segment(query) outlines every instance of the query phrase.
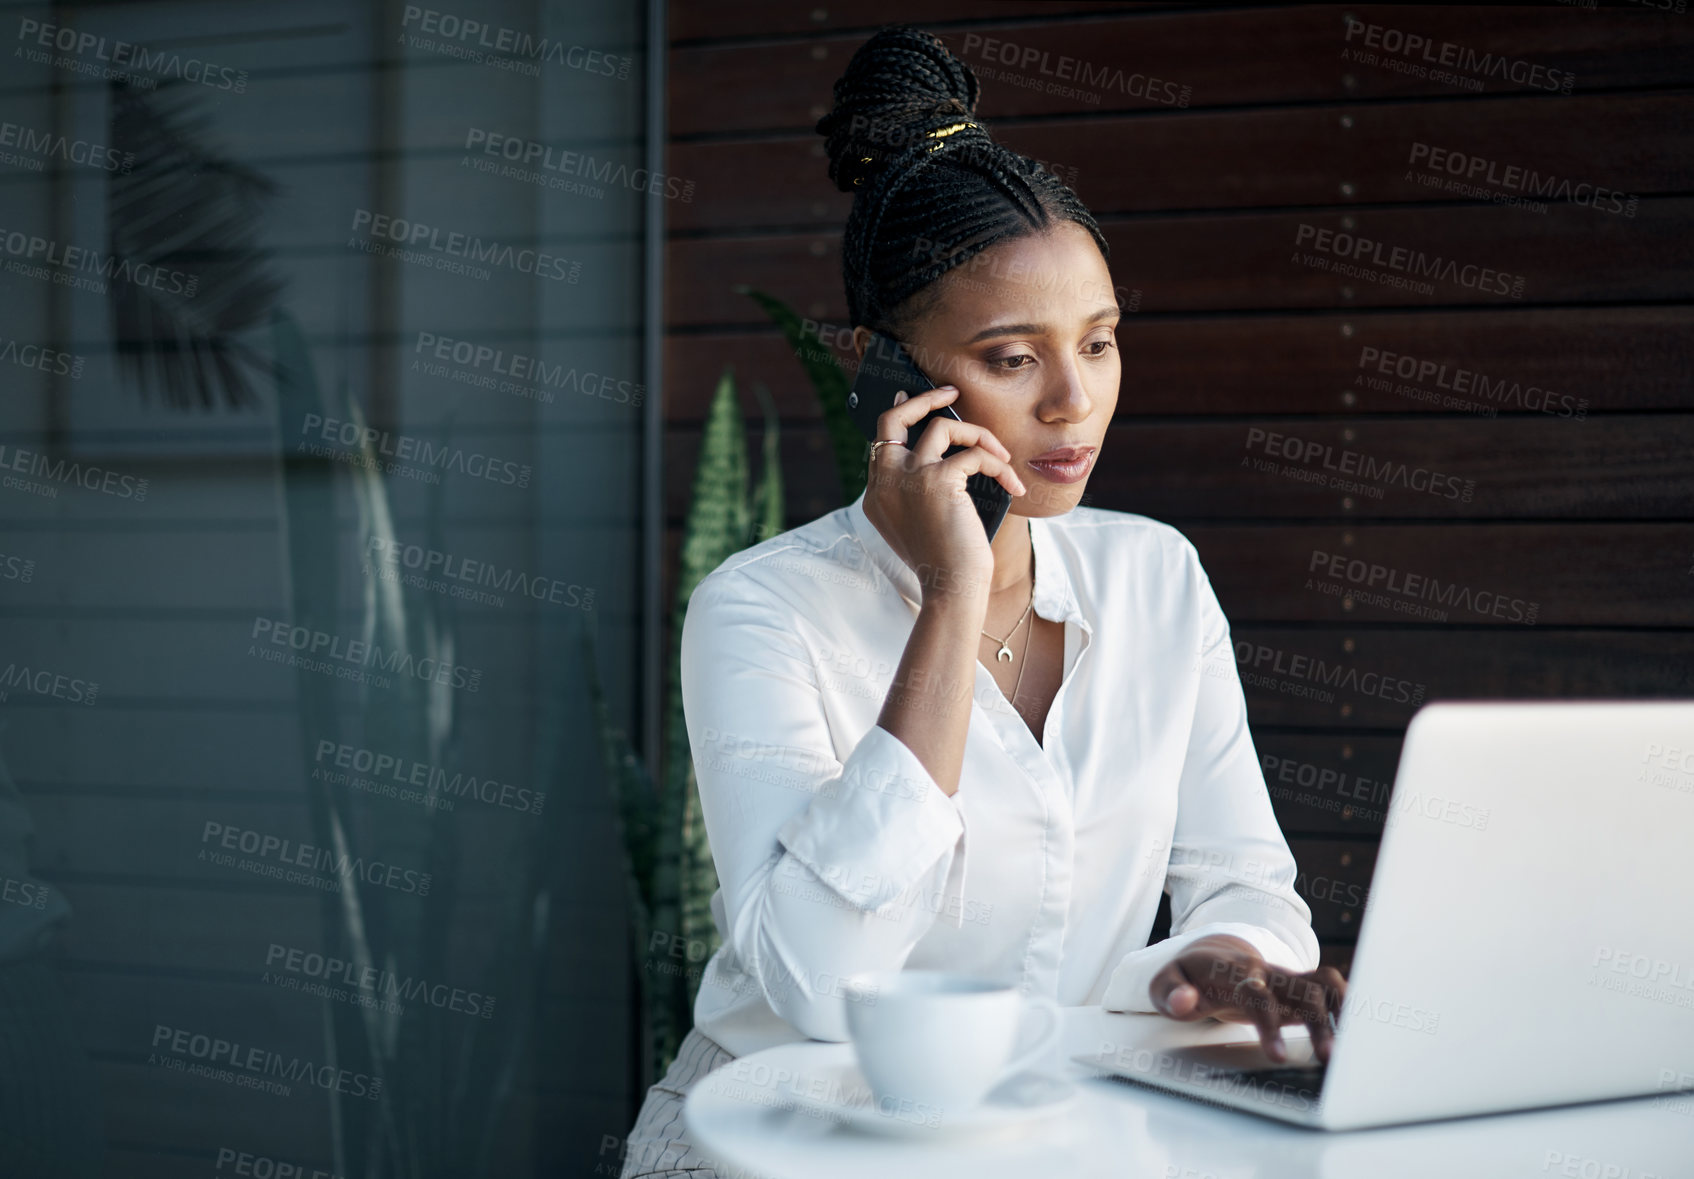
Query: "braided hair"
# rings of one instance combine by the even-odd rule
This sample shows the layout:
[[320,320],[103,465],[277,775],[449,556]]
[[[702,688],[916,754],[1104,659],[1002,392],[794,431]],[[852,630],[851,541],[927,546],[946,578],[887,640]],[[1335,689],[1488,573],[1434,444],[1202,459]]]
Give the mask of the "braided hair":
[[929,300],[913,300],[941,276],[996,244],[1070,220],[1087,229],[1106,259],[1110,249],[1092,215],[1068,186],[1033,160],[998,144],[975,114],[980,89],[975,74],[934,35],[908,25],[885,26],[859,48],[834,86],[834,108],[815,125],[826,140],[830,180],[855,196],[842,239],[843,274],[851,321],[898,337]]

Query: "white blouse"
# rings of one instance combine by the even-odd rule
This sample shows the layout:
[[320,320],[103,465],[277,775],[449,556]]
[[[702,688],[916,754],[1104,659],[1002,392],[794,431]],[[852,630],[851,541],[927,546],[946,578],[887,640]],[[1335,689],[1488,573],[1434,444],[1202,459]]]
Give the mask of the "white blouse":
[[[845,979],[862,970],[938,968],[992,977],[1067,1004],[1148,1013],[1150,978],[1190,940],[1213,933],[1240,935],[1274,965],[1304,971],[1319,964],[1309,908],[1292,889],[1297,866],[1276,823],[1249,728],[1227,622],[1193,546],[1177,529],[1142,516],[1084,506],[1052,518],[1029,518],[1035,563],[1034,613],[1064,624],[1064,673],[1039,742],[978,662],[960,785],[950,798],[903,742],[876,723],[917,615],[921,582],[865,516],[863,495],[851,505],[735,554],[698,584],[685,615],[680,678],[703,815],[720,885],[710,905],[722,944],[705,965],[693,1013],[698,1029],[738,1056],[800,1039],[847,1040]],[[1147,946],[1162,892],[1172,895],[1172,937]],[[965,685],[903,684],[923,694],[967,690]]]

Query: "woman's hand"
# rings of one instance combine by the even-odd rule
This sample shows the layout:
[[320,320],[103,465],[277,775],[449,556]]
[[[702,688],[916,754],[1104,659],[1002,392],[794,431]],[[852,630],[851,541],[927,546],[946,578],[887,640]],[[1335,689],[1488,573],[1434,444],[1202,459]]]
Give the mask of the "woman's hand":
[[[985,602],[994,564],[991,546],[965,486],[968,476],[981,472],[995,478],[1015,497],[1028,490],[1011,467],[1009,451],[984,427],[943,417],[931,422],[917,440],[908,440],[908,430],[935,409],[956,399],[957,387],[945,385],[902,400],[878,417],[878,438],[909,441],[907,447],[880,447],[868,473],[865,511],[898,556],[918,573],[926,599],[931,591],[979,593]],[[947,458],[941,456],[954,444],[969,448]]]
[[1327,1018],[1331,1012],[1339,1019],[1347,981],[1333,966],[1302,973],[1290,972],[1267,964],[1256,948],[1243,939],[1227,935],[1213,935],[1195,940],[1153,978],[1148,989],[1155,1009],[1176,1020],[1191,1021],[1210,1016],[1224,1020],[1255,1024],[1267,1055],[1281,1063],[1288,1058],[1280,1028],[1283,1024],[1303,1022],[1310,1026],[1313,1048],[1319,1060],[1328,1061],[1334,1037]]

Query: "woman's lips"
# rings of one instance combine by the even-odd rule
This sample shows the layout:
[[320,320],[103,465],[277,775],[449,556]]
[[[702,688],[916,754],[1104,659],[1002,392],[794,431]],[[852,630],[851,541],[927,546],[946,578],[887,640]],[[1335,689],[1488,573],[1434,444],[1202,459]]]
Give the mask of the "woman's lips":
[[1025,465],[1049,481],[1062,484],[1078,482],[1086,476],[1098,449],[1090,448],[1082,457],[1069,461],[1039,460],[1028,460]]

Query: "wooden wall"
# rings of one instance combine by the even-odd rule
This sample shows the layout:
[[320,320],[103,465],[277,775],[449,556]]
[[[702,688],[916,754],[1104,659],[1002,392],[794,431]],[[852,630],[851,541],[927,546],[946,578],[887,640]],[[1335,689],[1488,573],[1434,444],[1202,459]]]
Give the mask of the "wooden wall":
[[[673,555],[707,401],[723,368],[771,388],[783,412],[783,462],[794,526],[840,506],[815,399],[783,341],[732,283],[753,283],[821,322],[844,324],[838,240],[850,199],[829,185],[816,121],[853,50],[883,21],[911,21],[939,34],[982,78],[981,113],[1007,145],[1063,168],[1111,241],[1114,280],[1140,294],[1119,329],[1124,381],[1106,454],[1089,487],[1090,502],[1176,524],[1197,544],[1234,629],[1247,691],[1253,730],[1328,961],[1348,963],[1405,726],[1421,698],[1694,695],[1694,96],[1694,18],[1641,6],[1268,6],[878,0],[854,5],[677,0],[670,15],[670,172],[698,181],[698,195],[669,219],[666,379],[668,507]],[[1391,261],[1355,274],[1331,270],[1342,233],[1504,274],[1504,281],[1466,271],[1407,288]],[[1397,48],[1419,34],[1469,65],[1441,78]],[[1451,190],[1429,159],[1484,161],[1473,191]],[[1324,463],[1372,465],[1364,490],[1326,487]],[[1080,95],[1044,92],[1048,81],[1085,74],[1098,80]],[[1447,585],[1446,605],[1406,590],[1413,576]],[[1554,180],[1540,208],[1513,166]],[[1272,434],[1299,452],[1262,468]],[[1297,655],[1323,661],[1327,672],[1288,674]]]

